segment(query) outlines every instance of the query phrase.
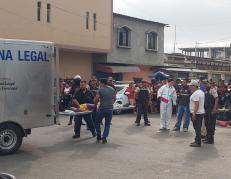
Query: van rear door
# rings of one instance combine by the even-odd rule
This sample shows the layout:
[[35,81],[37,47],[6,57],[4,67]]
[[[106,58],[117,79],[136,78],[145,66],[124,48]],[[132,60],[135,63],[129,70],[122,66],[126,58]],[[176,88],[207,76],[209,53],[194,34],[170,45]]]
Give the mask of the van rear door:
[[[5,99],[4,110],[4,115],[2,120],[10,121],[14,121],[20,124],[24,129],[46,126],[54,124],[54,107],[55,103],[54,96],[54,86],[57,80],[55,80],[54,71],[55,58],[54,53],[54,44],[47,42],[41,42],[9,40],[0,40],[0,48],[11,51],[12,59],[4,60],[0,61],[0,82],[5,82],[4,89],[0,91],[1,94],[0,97]],[[3,74],[1,70],[5,70]]]

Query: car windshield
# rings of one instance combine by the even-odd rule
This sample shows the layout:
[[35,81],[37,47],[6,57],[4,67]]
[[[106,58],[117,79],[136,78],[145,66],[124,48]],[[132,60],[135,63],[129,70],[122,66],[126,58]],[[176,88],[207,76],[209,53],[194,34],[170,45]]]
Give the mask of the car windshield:
[[115,86],[117,92],[119,93],[124,87],[120,86]]

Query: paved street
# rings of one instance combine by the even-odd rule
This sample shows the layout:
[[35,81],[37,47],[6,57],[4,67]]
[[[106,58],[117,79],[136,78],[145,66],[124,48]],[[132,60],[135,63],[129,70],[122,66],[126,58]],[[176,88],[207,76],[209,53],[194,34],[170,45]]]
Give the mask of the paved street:
[[81,139],[73,140],[72,138],[73,130],[71,126],[67,126],[67,118],[61,118],[62,125],[32,130],[32,135],[24,140],[21,150],[17,154],[9,156],[0,156],[0,171],[10,173],[14,175],[19,179],[112,179],[116,178],[127,179],[202,179],[231,179],[231,174],[230,170],[231,162],[231,128],[217,128],[216,141],[216,145],[205,145],[201,148],[189,148],[189,143],[193,141],[194,134],[192,129],[187,133],[180,132],[161,133],[157,133],[159,125],[159,116],[155,115],[150,117],[152,123],[152,127],[144,127],[142,124],[139,128],[134,125],[135,116],[132,114],[123,114],[119,116],[114,116],[111,133],[108,144],[104,145],[95,143],[95,139],[91,138],[91,133],[87,131],[84,125],[81,135]]

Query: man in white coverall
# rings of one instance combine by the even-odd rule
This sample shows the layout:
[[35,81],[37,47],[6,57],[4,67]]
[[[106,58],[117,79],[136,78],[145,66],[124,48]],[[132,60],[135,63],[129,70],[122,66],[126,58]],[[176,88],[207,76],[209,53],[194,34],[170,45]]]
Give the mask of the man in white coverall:
[[157,97],[159,98],[161,102],[160,105],[160,115],[161,119],[160,124],[160,130],[169,130],[170,128],[169,129],[170,120],[172,116],[172,105],[176,105],[176,101],[177,97],[176,91],[173,85],[174,85],[174,81],[173,79],[169,79],[167,84],[162,86],[158,91]]

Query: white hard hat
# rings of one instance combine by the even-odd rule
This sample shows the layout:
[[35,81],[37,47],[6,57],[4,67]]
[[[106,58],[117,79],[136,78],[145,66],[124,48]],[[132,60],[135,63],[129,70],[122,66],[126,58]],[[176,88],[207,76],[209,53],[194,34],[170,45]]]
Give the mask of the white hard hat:
[[81,76],[80,75],[76,75],[73,79],[80,79],[81,81]]

